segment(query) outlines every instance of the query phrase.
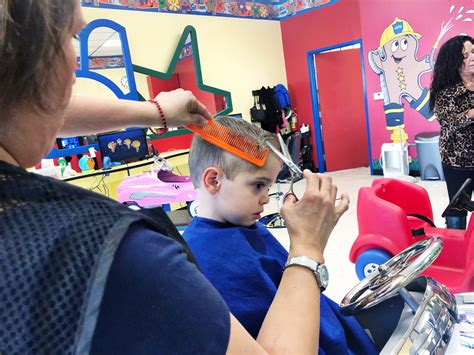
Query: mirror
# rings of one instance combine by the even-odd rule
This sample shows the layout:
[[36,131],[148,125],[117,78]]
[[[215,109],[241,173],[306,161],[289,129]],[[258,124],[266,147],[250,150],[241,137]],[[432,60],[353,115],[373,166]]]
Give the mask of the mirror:
[[[139,100],[140,97],[136,86],[125,28],[117,23],[109,20],[100,19],[90,22],[79,34],[79,40],[74,43],[77,55],[76,83],[74,89],[75,93],[79,93],[91,96],[112,97],[117,97],[122,99]],[[85,154],[91,148],[98,150],[98,144],[88,144],[70,147],[59,150],[55,148],[47,155],[47,159],[57,158],[67,155]]]
[[166,73],[157,71],[137,65],[132,65],[138,81],[144,80],[140,77],[145,77],[148,84],[149,92],[149,97],[154,97],[161,91],[168,91],[180,88],[192,91],[195,96],[206,106],[213,115],[223,115],[232,112],[232,104],[230,92],[203,84],[196,30],[191,26],[187,26],[184,30],[171,60],[170,64]]
[[[79,42],[76,49],[79,56],[76,74],[78,80],[76,84],[75,90],[79,92],[83,92],[89,95],[105,96],[110,95],[110,90],[116,97],[138,101],[139,97],[135,82],[127,38],[125,28],[117,23],[109,20],[100,19],[91,22],[79,33]],[[81,78],[90,79],[101,83],[104,85],[99,85],[88,80],[81,80]]]
[[[106,85],[98,85],[96,81],[88,78],[87,75],[93,73],[95,77],[102,77],[110,80],[120,89],[125,92],[129,92],[128,81],[126,74],[123,52],[119,34],[117,31],[108,27],[97,27],[91,31],[87,45],[87,56],[82,59],[87,61],[86,65],[85,76],[79,77],[75,84],[74,91],[92,96],[105,97],[115,97],[116,95]],[[75,45],[76,53],[80,53],[80,42],[76,41]],[[77,69],[80,69],[81,56],[78,56],[78,64]]]

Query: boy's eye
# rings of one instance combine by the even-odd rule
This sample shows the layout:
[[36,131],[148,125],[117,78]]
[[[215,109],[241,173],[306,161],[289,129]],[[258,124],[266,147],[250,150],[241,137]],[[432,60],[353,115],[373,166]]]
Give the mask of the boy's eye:
[[266,187],[270,188],[269,187],[268,184],[267,184],[263,182],[255,182],[257,183],[253,183],[255,184],[253,185],[256,190],[260,190]]

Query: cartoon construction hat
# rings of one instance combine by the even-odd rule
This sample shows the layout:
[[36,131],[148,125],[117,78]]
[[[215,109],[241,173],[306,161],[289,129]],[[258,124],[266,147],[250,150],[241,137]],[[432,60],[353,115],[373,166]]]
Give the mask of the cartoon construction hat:
[[416,33],[407,21],[399,19],[400,18],[395,18],[391,25],[388,26],[383,32],[381,36],[380,41],[379,48],[383,47],[386,43],[395,38],[404,35],[411,35],[419,39],[421,36],[420,34]]

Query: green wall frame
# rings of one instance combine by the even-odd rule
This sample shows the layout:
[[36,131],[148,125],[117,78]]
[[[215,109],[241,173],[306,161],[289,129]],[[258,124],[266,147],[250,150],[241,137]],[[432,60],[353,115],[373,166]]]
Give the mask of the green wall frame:
[[[180,59],[181,52],[185,45],[188,36],[190,36],[193,53],[193,60],[196,76],[197,85],[201,90],[222,96],[225,98],[226,108],[216,114],[216,116],[225,115],[232,112],[233,108],[232,104],[231,93],[228,91],[207,85],[203,82],[197,36],[196,29],[192,26],[186,26],[182,34],[174,53],[168,68],[165,73],[134,64],[133,67],[134,72],[165,80],[168,80],[174,72],[177,64]],[[141,100],[145,100],[143,96],[139,95]]]

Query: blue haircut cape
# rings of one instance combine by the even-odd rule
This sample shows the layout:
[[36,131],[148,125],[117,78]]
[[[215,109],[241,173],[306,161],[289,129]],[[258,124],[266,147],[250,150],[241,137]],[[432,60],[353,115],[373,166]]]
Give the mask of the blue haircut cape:
[[[183,235],[202,270],[205,275],[219,292],[227,303],[231,311],[253,337],[256,338],[268,310],[273,300],[282,276],[283,267],[288,257],[288,253],[268,230],[262,224],[256,223],[250,227],[237,226],[199,217],[195,217],[188,226]],[[377,349],[361,327],[355,318],[342,315],[339,306],[328,298],[322,292],[320,304],[320,327],[319,354],[378,354]]]

